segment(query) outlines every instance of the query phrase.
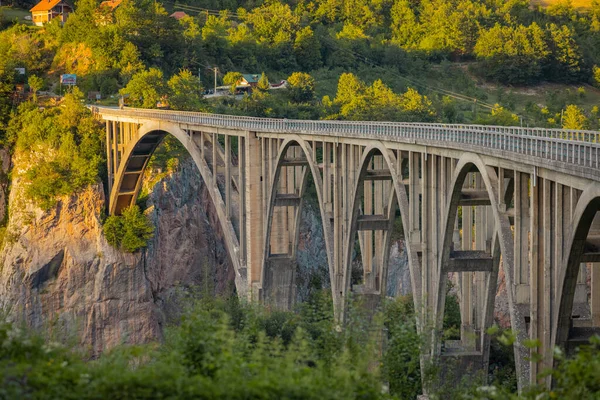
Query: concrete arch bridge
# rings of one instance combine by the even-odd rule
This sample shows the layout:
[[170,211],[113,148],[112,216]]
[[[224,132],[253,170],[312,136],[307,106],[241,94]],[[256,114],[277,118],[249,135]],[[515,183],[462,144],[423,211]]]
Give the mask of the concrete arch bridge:
[[[136,202],[145,166],[165,135],[174,135],[190,153],[211,194],[235,272],[238,295],[289,309],[295,297],[295,277],[300,217],[308,181],[314,181],[323,226],[335,315],[343,317],[346,297],[351,291],[375,305],[386,292],[389,248],[397,210],[401,216],[401,233],[404,239],[419,330],[431,336],[431,349],[423,357],[454,357],[474,369],[487,368],[490,343],[486,330],[492,323],[498,276],[504,276],[512,329],[517,332],[514,347],[519,388],[536,381],[537,372],[551,364],[553,345],[569,348],[600,330],[600,132],[445,124],[284,120],[170,111],[92,107],[96,115],[106,123],[107,150],[111,215]],[[462,319],[461,340],[443,344],[440,336],[448,281],[457,285]],[[351,285],[350,270],[356,240],[364,263],[362,285]],[[539,339],[540,348],[530,350],[523,345],[527,339]],[[530,361],[531,351],[541,352],[542,361]]]

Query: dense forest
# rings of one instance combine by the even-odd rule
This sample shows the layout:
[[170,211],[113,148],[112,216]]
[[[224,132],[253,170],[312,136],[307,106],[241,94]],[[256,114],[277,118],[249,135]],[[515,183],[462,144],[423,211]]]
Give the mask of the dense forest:
[[[459,122],[597,129],[599,91],[591,86],[600,84],[600,2],[594,0],[589,10],[576,10],[567,0],[545,8],[530,5],[526,0],[496,1],[491,0],[355,1],[328,0],[306,1],[220,1],[158,2],[147,0],[124,0],[114,11],[93,0],[79,0],[64,26],[53,22],[40,29],[4,20],[5,29],[0,35],[0,106],[5,124],[13,106],[9,96],[14,79],[26,79],[32,88],[59,91],[57,84],[60,73],[76,73],[81,92],[98,91],[104,96],[128,94],[132,105],[148,107],[167,97],[170,108],[292,118],[362,119]],[[238,102],[230,98],[208,102],[203,100],[198,87],[213,88],[215,67],[219,86],[238,73],[262,74],[274,83],[286,78],[292,87],[285,94],[259,90]],[[13,74],[15,67],[26,68],[27,78]],[[175,10],[187,13],[178,20],[169,16]],[[527,85],[535,95],[519,95]]]

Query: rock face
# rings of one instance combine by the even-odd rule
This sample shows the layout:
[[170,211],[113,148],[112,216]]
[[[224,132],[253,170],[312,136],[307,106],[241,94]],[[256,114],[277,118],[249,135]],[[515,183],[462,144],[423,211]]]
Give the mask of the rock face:
[[4,221],[7,216],[8,202],[8,193],[10,184],[8,172],[9,173],[11,165],[11,159],[9,151],[5,148],[0,148],[0,221]]
[[166,315],[174,315],[180,290],[193,286],[216,292],[232,290],[228,282],[233,282],[233,269],[228,260],[208,194],[195,167],[191,162],[183,162],[179,171],[161,181],[150,195],[148,212],[156,227],[155,236],[144,251],[128,255],[112,248],[103,237],[100,219],[104,208],[104,194],[101,185],[86,190],[78,195],[62,199],[54,209],[44,212],[23,201],[24,184],[15,179],[10,195],[10,217],[6,232],[4,248],[0,254],[0,306],[6,314],[31,326],[63,335],[65,331],[76,337],[93,356],[120,343],[142,343],[160,338]]

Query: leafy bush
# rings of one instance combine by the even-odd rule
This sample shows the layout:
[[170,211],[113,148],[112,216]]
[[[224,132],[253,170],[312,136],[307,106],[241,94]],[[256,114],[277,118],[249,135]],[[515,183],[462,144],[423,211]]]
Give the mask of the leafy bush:
[[388,330],[388,337],[387,350],[383,357],[384,375],[389,384],[390,393],[402,399],[413,399],[422,392],[420,365],[420,353],[422,340],[417,333],[415,322],[415,315],[411,296],[402,296],[387,304],[385,319],[385,325]]
[[[369,369],[367,345],[363,352],[352,355],[336,345],[331,361],[325,363],[313,346],[315,340],[300,327],[295,329],[288,343],[263,326],[264,321],[290,321],[300,317],[301,313],[269,313],[264,307],[242,304],[232,299],[226,302],[213,300],[193,304],[183,317],[180,326],[168,328],[164,345],[124,346],[116,349],[94,361],[83,361],[81,356],[61,345],[4,324],[0,326],[0,397],[5,398],[44,399],[263,399],[382,399],[390,397],[382,393],[377,373]],[[244,323],[238,323],[241,315]],[[343,333],[335,333],[344,338]]]
[[123,210],[121,216],[111,216],[107,218],[104,224],[104,232],[107,242],[113,247],[118,248],[127,252],[132,253],[146,246],[149,239],[153,238],[153,233],[154,229],[148,218],[144,216],[140,209],[136,204]]
[[34,104],[28,102],[21,105],[18,114],[11,120],[7,134],[8,141],[23,158],[23,162],[30,163],[31,167],[27,170],[25,177],[29,184],[26,189],[26,195],[44,209],[48,209],[56,203],[58,197],[71,194],[91,184],[97,183],[104,170],[104,148],[103,143],[104,135],[100,125],[80,102],[81,93],[75,88],[72,93],[66,95],[62,107],[54,107],[41,110]]
[[566,358],[562,351],[558,349],[554,351],[554,357],[557,362],[558,366],[551,370],[544,370],[538,375],[541,383],[544,377],[551,375],[553,379],[553,388],[548,388],[544,385],[534,385],[526,390],[519,396],[514,393],[509,385],[494,385],[477,388],[477,393],[467,398],[484,400],[503,399],[578,399],[600,399],[600,336],[595,336],[590,339],[590,344],[578,348],[574,356],[570,358]]

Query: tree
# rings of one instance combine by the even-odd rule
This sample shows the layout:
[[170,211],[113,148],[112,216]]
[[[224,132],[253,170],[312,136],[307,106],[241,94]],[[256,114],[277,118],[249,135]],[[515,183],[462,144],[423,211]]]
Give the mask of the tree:
[[573,82],[578,81],[581,73],[581,56],[578,44],[575,39],[575,32],[565,25],[559,27],[555,24],[550,24],[547,28],[550,35],[550,43],[552,58],[547,74],[556,81]]
[[232,94],[235,94],[236,89],[238,84],[243,80],[243,76],[240,72],[230,71],[223,78],[223,83],[226,85],[230,85],[230,90]]
[[134,44],[130,42],[126,42],[123,46],[122,50],[120,51],[118,65],[117,65],[120,70],[120,74],[126,84],[130,79],[131,79],[133,75],[140,71],[144,69],[144,65],[140,58],[140,52]]
[[110,245],[130,253],[132,253],[146,246],[149,239],[153,238],[154,229],[147,217],[143,214],[137,205],[133,205],[124,209],[120,216],[111,216],[106,219],[104,226],[104,231],[105,237]]
[[300,72],[296,72],[289,76],[287,80],[289,87],[289,92],[291,97],[293,101],[297,103],[308,102],[313,100],[315,92],[315,82],[314,78],[310,75],[306,73]]
[[259,80],[256,88],[257,90],[263,92],[267,92],[270,88],[270,84],[267,75],[263,72]]
[[581,109],[575,105],[568,105],[564,113],[563,117],[563,121],[562,128],[567,129],[578,130],[587,129],[588,125],[588,121],[586,117]]
[[125,88],[121,89],[120,92],[123,95],[128,95],[130,103],[134,106],[145,108],[154,108],[157,104],[167,92],[167,88],[163,79],[163,74],[161,70],[155,68],[151,68],[148,70],[143,70],[135,74]]
[[488,30],[482,31],[474,49],[475,55],[482,61],[480,71],[486,77],[503,83],[520,84],[532,83],[542,78],[542,66],[550,53],[546,44],[544,32],[535,22],[528,26],[502,26],[498,24]]
[[200,82],[199,78],[192,75],[191,71],[187,69],[183,69],[176,75],[172,76],[168,82],[169,92],[169,104],[174,110],[195,111],[207,110],[206,104],[201,94],[202,89],[200,86]]
[[[26,166],[21,172],[28,183],[25,193],[27,197],[44,210],[54,206],[60,196],[68,195],[98,181],[101,168],[104,164],[103,159],[102,130],[101,126],[88,109],[81,104],[82,94],[75,86],[71,93],[66,94],[60,107],[47,107],[41,111],[35,104],[28,102],[23,103],[11,121],[7,133],[7,138],[14,146],[15,152],[20,155]],[[30,158],[33,153],[37,154],[34,160]]]
[[490,115],[480,118],[478,122],[482,124],[488,125],[507,126],[517,126],[519,122],[519,117],[515,114],[507,110],[503,107],[498,104],[495,104],[492,110]]
[[344,73],[339,77],[336,96],[333,103],[341,104],[348,103],[358,96],[363,95],[365,91],[366,87],[364,83],[357,77],[351,73]]
[[35,75],[31,75],[28,79],[28,84],[30,88],[33,93],[33,102],[37,103],[37,91],[38,91],[43,87],[44,83],[43,79]]
[[265,43],[269,45],[276,45],[285,42],[291,42],[292,36],[297,30],[299,22],[299,17],[293,14],[290,6],[277,0],[266,2],[261,6],[254,9],[250,12],[242,14],[242,20],[253,28],[254,33],[259,43]]
[[391,23],[392,42],[404,48],[410,48],[416,45],[421,34],[422,28],[418,22],[410,2],[407,0],[401,0],[394,2],[391,12],[392,25]]
[[600,67],[599,67],[596,65],[594,65],[593,70],[593,79],[595,86],[600,87]]
[[308,71],[316,69],[322,65],[321,56],[321,47],[319,42],[310,26],[307,26],[299,31],[296,35],[294,46],[294,51],[298,64],[304,69]]

